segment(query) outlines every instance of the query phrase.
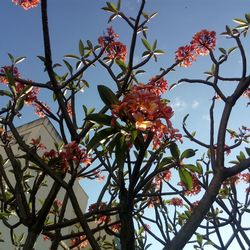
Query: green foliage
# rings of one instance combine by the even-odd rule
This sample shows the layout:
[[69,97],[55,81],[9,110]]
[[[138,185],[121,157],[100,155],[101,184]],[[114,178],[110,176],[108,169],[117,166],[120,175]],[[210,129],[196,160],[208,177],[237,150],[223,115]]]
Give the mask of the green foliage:
[[112,91],[111,89],[104,85],[99,85],[98,87],[98,91],[101,98],[104,103],[110,108],[111,108],[112,104],[117,104],[118,102],[118,100],[116,96]]

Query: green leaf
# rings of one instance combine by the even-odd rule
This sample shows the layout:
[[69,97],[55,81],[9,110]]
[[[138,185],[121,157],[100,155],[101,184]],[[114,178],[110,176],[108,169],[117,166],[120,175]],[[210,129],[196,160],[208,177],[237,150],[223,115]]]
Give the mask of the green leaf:
[[233,52],[239,47],[236,46],[234,47],[233,47],[227,50],[229,51],[228,52],[227,51],[228,55]]
[[115,4],[114,4],[111,2],[106,2],[108,7],[110,7],[108,8],[114,12],[118,11],[117,10]]
[[102,7],[101,9],[109,12],[113,12],[113,10],[111,8],[107,7]]
[[248,156],[250,156],[250,148],[245,147],[246,153],[247,151]]
[[149,19],[149,15],[145,12],[142,12],[142,14],[145,19]]
[[8,55],[13,65],[15,62],[15,60],[12,54],[8,53]]
[[151,54],[149,51],[144,51],[142,54],[142,58],[147,57]]
[[121,7],[121,0],[118,0],[117,3],[117,10],[119,11]]
[[227,53],[227,51],[223,48],[219,48],[219,49],[222,53],[222,54],[226,55]]
[[79,70],[83,64],[83,62],[81,61],[77,61],[76,64],[76,68],[75,66],[76,70]]
[[121,133],[117,133],[116,135],[112,137],[110,142],[107,147],[107,151],[108,150],[110,155],[112,155],[113,151],[115,147],[118,143],[120,139],[123,135]]
[[41,61],[45,63],[46,61],[45,57],[41,56],[37,56]]
[[152,51],[153,49],[154,53],[157,46],[157,40],[155,40],[152,47]]
[[203,170],[202,165],[198,162],[196,162],[197,169],[199,174],[203,174]]
[[107,129],[104,129],[96,133],[89,142],[87,146],[87,151],[91,150],[89,149],[93,149],[94,150],[99,144],[100,146],[101,141],[105,139],[107,139],[113,134],[116,132],[114,129],[110,128],[105,128]]
[[141,38],[141,40],[143,44],[148,51],[152,51],[152,49],[150,45],[146,39],[145,38]]
[[63,60],[63,61],[71,74],[72,76],[73,70],[73,69],[71,65],[65,60]]
[[73,58],[79,60],[81,60],[81,58],[75,55],[71,54],[67,54],[63,56],[66,58]]
[[12,97],[12,95],[9,91],[5,90],[0,90],[0,96],[7,96]]
[[119,102],[116,96],[112,91],[111,89],[106,86],[102,85],[99,85],[98,87],[98,91],[101,98],[104,103],[105,103],[110,109],[112,104],[117,104]]
[[233,21],[241,25],[243,25],[247,24],[247,21],[241,19],[235,18],[237,19],[233,19]]
[[124,62],[124,61],[117,59],[115,61],[118,66],[120,67],[123,72],[126,72],[127,71],[127,67],[125,63]]
[[124,136],[120,137],[118,143],[117,143],[115,152],[116,162],[119,168],[119,169],[123,168],[126,157],[126,153],[127,147],[125,140],[125,136],[123,135]]
[[90,114],[86,117],[86,121],[87,120],[94,122],[98,124],[102,124],[105,125],[110,126],[111,124],[112,117],[108,115],[104,114],[100,114],[96,113],[94,114]]
[[239,161],[245,160],[246,158],[243,152],[241,150],[240,153],[238,156],[236,156]]
[[109,23],[117,17],[117,16],[116,12],[115,14],[111,15],[108,20],[108,24]]
[[203,240],[203,236],[199,234],[197,234],[196,237],[197,241],[200,247],[201,245],[202,247]]
[[238,29],[248,29],[249,28],[249,24],[244,24],[246,25],[239,25],[235,28]]
[[154,18],[154,17],[159,13],[155,12],[154,13],[150,15],[150,19]]
[[137,70],[134,75],[142,74],[145,73],[145,70]]
[[227,24],[226,27],[226,31],[228,35],[232,35],[232,33],[231,29]]
[[8,217],[12,214],[10,213],[4,212],[0,212],[0,220],[4,220],[8,219]]
[[84,56],[84,45],[82,41],[83,40],[79,40],[79,52],[82,57]]
[[159,168],[161,168],[173,162],[173,158],[171,157],[164,157],[159,164]]
[[189,158],[194,156],[196,151],[198,150],[188,149],[184,151],[181,155],[181,160],[185,158]]
[[16,105],[16,110],[18,111],[22,109],[24,105],[24,98],[19,98]]
[[214,76],[215,70],[215,64],[212,64],[211,68],[211,72]]
[[22,57],[20,57],[16,59],[14,63],[17,64],[21,62],[27,58],[24,56]]
[[60,67],[62,67],[62,65],[58,63],[57,63],[53,65],[53,68]]
[[93,48],[93,46],[90,40],[87,40],[87,44],[89,49],[92,50]]
[[246,14],[245,13],[245,17],[248,23],[250,23],[250,13]]
[[200,173],[199,172],[199,170],[197,166],[192,164],[184,164],[183,167],[184,168],[188,169],[192,172]]
[[171,155],[172,155],[174,159],[179,160],[180,152],[180,151],[176,143],[171,143],[170,145],[170,149]]
[[183,168],[180,168],[179,171],[179,175],[181,180],[184,184],[188,190],[192,190],[193,186],[192,180],[192,176],[191,176],[190,172]]
[[162,50],[154,50],[154,55],[161,55],[166,53]]

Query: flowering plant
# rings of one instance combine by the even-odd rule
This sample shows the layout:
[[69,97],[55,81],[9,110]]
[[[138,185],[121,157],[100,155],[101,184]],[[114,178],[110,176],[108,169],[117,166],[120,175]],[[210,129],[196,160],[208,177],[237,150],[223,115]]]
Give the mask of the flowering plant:
[[[51,249],[58,249],[60,245],[65,249],[82,249],[90,247],[96,250],[117,248],[117,239],[122,250],[147,249],[156,242],[166,249],[181,249],[193,243],[195,249],[204,249],[207,244],[217,249],[228,249],[233,241],[242,249],[249,247],[250,243],[244,219],[249,212],[250,148],[241,146],[250,138],[248,124],[240,124],[238,131],[229,127],[229,119],[236,104],[249,100],[250,77],[247,73],[247,57],[242,40],[247,37],[250,24],[250,14],[246,14],[244,19],[233,19],[238,25],[234,28],[227,27],[223,34],[236,46],[229,49],[216,48],[218,36],[215,31],[204,29],[194,34],[191,42],[178,48],[172,56],[172,64],[162,68],[146,82],[145,65],[163,55],[164,51],[158,48],[156,40],[152,44],[148,36],[148,22],[157,15],[145,13],[146,0],[142,0],[135,18],[123,12],[121,1],[109,2],[102,9],[109,14],[109,24],[117,17],[128,25],[131,33],[131,42],[123,43],[121,37],[110,24],[106,31],[93,42],[79,40],[77,54],[66,54],[62,61],[54,63],[49,29],[47,0],[11,0],[25,11],[37,7],[41,8],[44,56],[37,56],[44,66],[49,81],[45,82],[23,79],[19,65],[26,57],[16,58],[9,53],[10,64],[0,67],[0,95],[6,104],[0,111],[1,166],[0,173],[0,196],[1,206],[0,219],[10,231],[10,243],[25,250],[33,249],[36,241],[42,235]],[[196,132],[190,132],[188,128],[188,114],[183,119],[182,128],[177,125],[177,114],[169,92],[185,83],[205,85],[214,91],[209,113],[208,140],[201,140]],[[31,139],[17,124],[17,120],[32,107],[40,118],[54,125],[59,132],[49,141],[41,134]],[[89,87],[88,72],[101,73],[103,68],[114,84],[96,86],[104,107],[98,112],[85,106],[82,97]],[[179,78],[180,67],[190,68],[199,56],[206,56],[212,63],[211,70],[205,72],[206,79]],[[242,72],[236,77],[225,77],[221,69],[236,49],[239,53]],[[85,185],[95,187],[92,206],[85,204],[86,195],[78,196],[79,179]],[[225,229],[231,227],[234,234],[228,238]],[[174,71],[178,80],[171,85],[171,75]],[[22,235],[17,237],[20,227],[29,229]],[[234,83],[227,90],[223,82]],[[215,120],[215,109],[220,107]],[[137,58],[139,51],[143,56]]]

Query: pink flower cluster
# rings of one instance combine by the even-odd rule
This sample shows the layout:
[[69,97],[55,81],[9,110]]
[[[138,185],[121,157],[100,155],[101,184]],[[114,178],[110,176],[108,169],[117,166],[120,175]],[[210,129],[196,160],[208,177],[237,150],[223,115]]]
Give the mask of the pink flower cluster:
[[[17,68],[18,67],[8,66],[4,66],[0,69],[0,73],[4,74],[8,73],[12,75],[13,78],[19,78],[20,76],[20,74]],[[4,84],[8,84],[9,82],[8,78],[5,76],[0,76],[0,82]]]
[[184,183],[183,182],[177,183],[184,188],[184,194],[188,196],[190,196],[198,194],[201,190],[201,186],[197,176],[193,173],[191,174],[192,178],[192,189],[190,190],[186,189],[186,187]]
[[31,8],[37,7],[37,6],[40,2],[40,0],[12,0],[13,3],[17,5],[20,5],[23,9],[27,10]]
[[71,161],[77,166],[80,164],[84,164],[87,165],[91,164],[91,159],[89,155],[87,154],[85,149],[80,148],[80,146],[74,141],[69,144],[64,145],[64,146],[61,151],[57,151],[53,149],[44,153],[44,157],[48,162],[48,163],[52,162],[56,163],[51,167],[58,169],[64,172],[66,172]]
[[[86,236],[83,235],[83,236],[76,237],[72,239],[71,240],[71,247],[73,250],[77,250],[85,248],[88,246],[88,239],[87,241]],[[72,248],[73,247],[75,248]]]
[[178,206],[182,207],[183,205],[183,200],[181,198],[175,197],[173,198],[169,201],[169,204],[174,206]]
[[[37,97],[40,91],[40,88],[31,86],[27,93],[24,94],[24,102],[26,105],[30,105],[34,106],[35,110],[35,112],[39,117],[43,117],[45,116],[45,112],[46,110],[50,111],[50,107],[45,103],[38,101]],[[17,68],[18,67],[9,66],[5,66],[0,69],[0,73],[4,74],[5,75],[12,75],[13,78],[20,78],[20,74]],[[14,86],[15,84],[15,89],[18,94],[21,94],[24,89],[25,89],[27,85],[23,83],[16,81],[15,80]],[[9,80],[7,76],[0,76],[0,82],[6,85],[10,84],[9,83]]]
[[158,175],[153,179],[152,186],[153,187],[157,190],[159,190],[161,186],[163,181],[167,181],[167,182],[171,180],[172,175],[170,170],[167,170],[163,172]]
[[32,138],[31,141],[31,143],[30,144],[37,149],[44,150],[46,149],[46,146],[42,143],[41,142],[41,138],[36,139]]
[[[105,210],[107,207],[106,203],[101,202],[101,204],[100,202],[98,207],[96,203],[95,203],[89,206],[89,212],[99,211],[101,210]],[[98,214],[96,218],[97,218],[97,224],[101,224],[109,221],[110,220],[109,216],[101,214]]]
[[127,51],[126,46],[120,42],[117,41],[117,38],[120,36],[114,32],[111,26],[110,28],[107,28],[107,34],[102,35],[104,36],[99,37],[98,41],[102,48],[105,48],[105,52],[107,56],[107,59],[110,60],[116,59],[120,60],[124,62],[126,61]]
[[[171,107],[165,102],[161,98],[161,94],[165,93],[167,89],[167,82],[162,78],[157,81],[157,77],[152,78],[148,84],[142,84],[134,85],[130,90],[119,103],[112,106],[112,111],[113,119],[115,120],[119,118],[123,121],[130,126],[135,126],[136,129],[140,131],[145,132],[151,131],[153,134],[153,147],[158,149],[164,139],[174,139],[181,140],[181,135],[177,133],[179,131],[172,127],[170,119],[173,115],[173,111]],[[164,119],[165,123],[162,123]]]
[[179,47],[177,51],[175,53],[175,58],[176,62],[179,62],[181,67],[187,67],[191,66],[192,62],[195,61],[197,56],[204,55],[208,55],[210,50],[214,49],[216,45],[216,35],[215,31],[209,31],[205,29],[204,29],[199,32],[198,32],[194,35],[190,45],[183,46]]

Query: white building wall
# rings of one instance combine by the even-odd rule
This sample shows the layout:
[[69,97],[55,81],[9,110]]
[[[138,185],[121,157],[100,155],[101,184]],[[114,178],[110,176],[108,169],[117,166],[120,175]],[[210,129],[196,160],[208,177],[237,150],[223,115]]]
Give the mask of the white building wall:
[[[36,139],[41,137],[41,143],[45,144],[48,151],[49,150],[55,148],[55,142],[60,145],[62,141],[60,136],[47,118],[43,118],[24,125],[18,128],[18,131],[23,137],[26,143],[30,143],[32,138]],[[12,245],[11,241],[9,229],[5,227],[0,220],[0,231],[2,234],[4,242],[0,242],[0,250],[11,250],[17,249]],[[74,186],[74,190],[78,199],[80,205],[83,211],[85,211],[87,206],[88,197],[77,181]],[[50,177],[46,177],[48,187],[42,187],[39,191],[37,195],[38,199],[44,200],[49,191],[51,186],[53,182]],[[50,241],[44,241],[42,235],[38,240],[35,246],[35,250],[44,250],[49,249],[50,245],[51,245]],[[74,211],[69,201],[66,211],[65,218],[70,219],[75,218]],[[27,233],[27,229],[23,227],[20,227],[15,231],[18,237],[23,233],[26,235]],[[12,148],[16,156],[23,154],[17,145],[13,144]],[[62,188],[58,194],[57,198],[62,201],[66,191]],[[6,155],[3,148],[4,147],[0,147],[0,153],[4,159],[6,159]],[[13,173],[8,172],[8,174],[12,183],[15,183]],[[64,229],[64,233],[69,233],[70,233],[73,228],[68,228],[67,232]],[[11,220],[14,221],[14,216],[12,216]],[[10,165],[6,168],[10,170]],[[39,206],[39,202],[37,202],[37,206]],[[31,174],[34,174],[31,170]]]

